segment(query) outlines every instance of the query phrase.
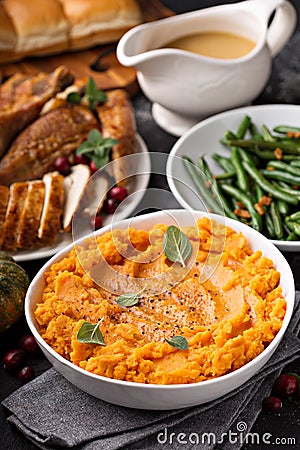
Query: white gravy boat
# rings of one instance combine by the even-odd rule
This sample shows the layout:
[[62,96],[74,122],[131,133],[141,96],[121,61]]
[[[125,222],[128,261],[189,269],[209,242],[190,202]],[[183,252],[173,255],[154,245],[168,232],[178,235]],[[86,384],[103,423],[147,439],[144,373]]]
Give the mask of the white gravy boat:
[[[290,38],[295,28],[297,19],[294,7],[287,0],[248,0],[242,2],[211,7],[140,25],[127,32],[120,40],[117,49],[117,56],[121,64],[136,68],[139,85],[145,95],[153,102],[152,113],[155,121],[164,129],[172,134],[179,136],[193,125],[203,118],[221,111],[251,103],[261,92],[269,79],[272,65],[272,58],[277,55]],[[243,57],[232,59],[222,59],[203,56],[183,50],[171,48],[162,48],[168,42],[179,37],[206,31],[214,31],[232,33],[243,36],[256,42],[255,47]],[[274,11],[274,17],[269,27],[268,22]]]

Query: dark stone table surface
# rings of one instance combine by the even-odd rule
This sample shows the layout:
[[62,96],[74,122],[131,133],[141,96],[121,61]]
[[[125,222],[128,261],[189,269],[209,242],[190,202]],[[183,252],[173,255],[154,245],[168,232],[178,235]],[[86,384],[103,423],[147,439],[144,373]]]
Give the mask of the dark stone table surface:
[[[274,60],[270,79],[262,94],[252,103],[257,104],[283,103],[300,104],[300,27],[299,22],[296,30],[290,41]],[[279,449],[300,449],[300,414],[299,401],[285,402],[284,407],[280,413],[276,415],[261,411],[252,432],[262,433],[269,432],[274,436],[296,437],[296,445],[274,445]],[[168,154],[177,139],[160,129],[152,119],[150,102],[139,92],[133,100],[135,111],[138,131],[145,141],[150,151]],[[0,406],[0,450],[28,450],[37,448],[13,427],[7,423],[5,412]],[[15,325],[0,337],[0,359],[7,350],[13,348],[16,344],[19,336],[28,331],[24,317]],[[178,13],[189,11],[223,3],[216,1],[188,0],[182,1],[164,0],[163,3]],[[7,373],[0,363],[0,401],[21,385],[18,379]],[[300,290],[300,253],[285,253],[285,256],[290,264],[293,271],[297,290]],[[37,271],[47,260],[43,259],[21,263],[32,278]],[[51,366],[43,357],[33,357],[30,361],[38,375]],[[165,177],[160,175],[152,175],[149,186],[169,191],[168,185]],[[284,369],[300,373],[300,359]],[[260,450],[271,446],[255,445],[248,444],[244,446],[244,450]],[[175,208],[180,207],[170,193],[168,197],[168,204],[164,207]],[[295,7],[300,18],[300,0],[291,0]],[[231,1],[227,3],[237,3]],[[160,203],[159,208],[163,207]]]

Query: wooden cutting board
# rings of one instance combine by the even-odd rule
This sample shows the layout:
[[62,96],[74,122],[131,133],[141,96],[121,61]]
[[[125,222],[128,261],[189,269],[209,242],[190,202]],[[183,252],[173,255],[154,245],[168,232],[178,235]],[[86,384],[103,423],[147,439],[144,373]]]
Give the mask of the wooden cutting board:
[[[117,59],[115,52],[116,44],[111,45],[99,46],[91,49],[51,56],[39,57],[28,57],[21,61],[14,63],[0,64],[0,78],[5,79],[15,73],[20,72],[32,74],[42,71],[47,72],[51,71],[60,65],[65,65],[70,69],[76,78],[85,78],[92,76],[96,83],[99,89],[105,90],[119,88],[125,88],[131,96],[135,95],[139,88],[136,79],[136,71],[132,68],[122,66]],[[165,7],[157,0],[139,0],[140,5],[143,12],[143,20],[146,22],[174,15],[174,12]]]
[[132,68],[122,66],[117,60],[114,46],[99,46],[92,49],[76,52],[38,58],[36,57],[27,58],[19,62],[15,63],[0,65],[0,72],[4,79],[15,73],[20,72],[31,74],[43,71],[47,72],[51,71],[60,65],[66,65],[77,78],[84,78],[92,76],[99,88],[104,90],[118,88],[123,88],[127,89],[130,95],[134,95],[138,89],[136,78],[136,71]]

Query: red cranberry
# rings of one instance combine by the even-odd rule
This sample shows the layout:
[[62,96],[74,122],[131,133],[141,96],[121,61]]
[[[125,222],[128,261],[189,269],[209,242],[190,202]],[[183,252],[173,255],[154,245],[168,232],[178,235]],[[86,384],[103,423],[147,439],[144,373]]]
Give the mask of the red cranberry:
[[98,171],[98,169],[94,162],[92,160],[89,165],[92,172],[94,173]]
[[297,382],[296,378],[292,375],[288,374],[281,374],[277,379],[274,384],[274,389],[279,396],[283,398],[288,397],[294,394],[297,390]]
[[34,379],[35,378],[35,374],[33,368],[30,366],[24,366],[18,373],[18,378],[24,383],[26,383]]
[[262,402],[263,409],[270,412],[275,413],[279,412],[282,407],[282,402],[280,398],[275,396],[270,396],[265,398],[264,398]]
[[10,371],[15,372],[21,368],[24,364],[26,360],[26,355],[23,349],[15,349],[9,351],[4,355],[3,362],[5,368]]
[[119,186],[114,186],[108,193],[108,197],[117,200],[118,202],[122,202],[128,195],[127,189],[123,187]]
[[70,163],[68,158],[66,157],[58,157],[54,162],[54,166],[57,171],[61,174],[64,175],[68,175],[70,172]]
[[75,155],[74,160],[76,164],[81,164],[90,165],[90,159],[86,156],[82,154],[80,155]]
[[27,335],[21,336],[21,338],[19,340],[19,344],[20,348],[26,352],[31,354],[35,354],[38,353],[39,349],[39,348],[35,339],[33,335],[29,334]]
[[91,225],[93,230],[97,230],[101,228],[102,226],[102,218],[98,215],[97,215],[91,218]]
[[119,204],[120,203],[116,200],[112,198],[107,198],[109,199],[106,199],[103,205],[103,211],[108,214],[113,214],[117,208]]

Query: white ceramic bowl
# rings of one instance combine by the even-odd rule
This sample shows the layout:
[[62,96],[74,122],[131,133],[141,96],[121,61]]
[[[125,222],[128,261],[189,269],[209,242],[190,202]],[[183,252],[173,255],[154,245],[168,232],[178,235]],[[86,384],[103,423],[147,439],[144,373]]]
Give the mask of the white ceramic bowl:
[[[214,174],[223,172],[211,156],[214,152],[226,156],[230,156],[230,150],[220,143],[220,139],[224,137],[224,131],[229,130],[235,132],[244,116],[248,114],[252,118],[255,125],[260,129],[263,124],[267,125],[271,129],[277,125],[284,125],[299,126],[300,118],[300,106],[296,105],[273,104],[267,105],[252,106],[234,109],[223,113],[218,114],[200,122],[188,131],[176,142],[171,151],[168,159],[166,172],[169,185],[172,192],[178,201],[184,208],[197,210],[202,209],[198,198],[190,187],[194,186],[184,168],[183,163],[179,158],[185,155],[190,156],[196,163],[199,156],[204,156]],[[287,251],[300,251],[300,240],[296,241],[271,240],[280,250]]]
[[[36,305],[40,300],[44,286],[44,273],[53,263],[62,259],[70,250],[72,245],[68,246],[49,260],[32,281],[28,290],[25,301],[25,313],[28,324],[41,349],[57,371],[79,388],[100,399],[116,404],[135,408],[164,410],[187,407],[211,401],[235,389],[254,375],[270,358],[284,335],[292,315],[295,293],[293,276],[289,265],[279,250],[266,238],[249,227],[235,220],[226,219],[226,224],[235,230],[243,232],[254,250],[261,249],[264,255],[272,259],[277,270],[282,274],[280,283],[287,302],[287,311],[280,330],[274,339],[262,353],[253,360],[238,370],[215,379],[191,384],[163,385],[145,384],[115,380],[92,374],[76,366],[59,355],[40,337],[38,325],[33,315]],[[166,210],[136,217],[131,225],[136,228],[149,229],[157,223],[174,224],[174,219],[180,226],[191,225],[191,213],[184,210]],[[192,212],[194,221],[206,214],[200,212]],[[111,226],[107,226],[97,231],[96,236],[105,233]],[[224,222],[223,217],[215,215],[210,215],[220,223]],[[118,223],[126,226],[130,225],[130,218]]]

